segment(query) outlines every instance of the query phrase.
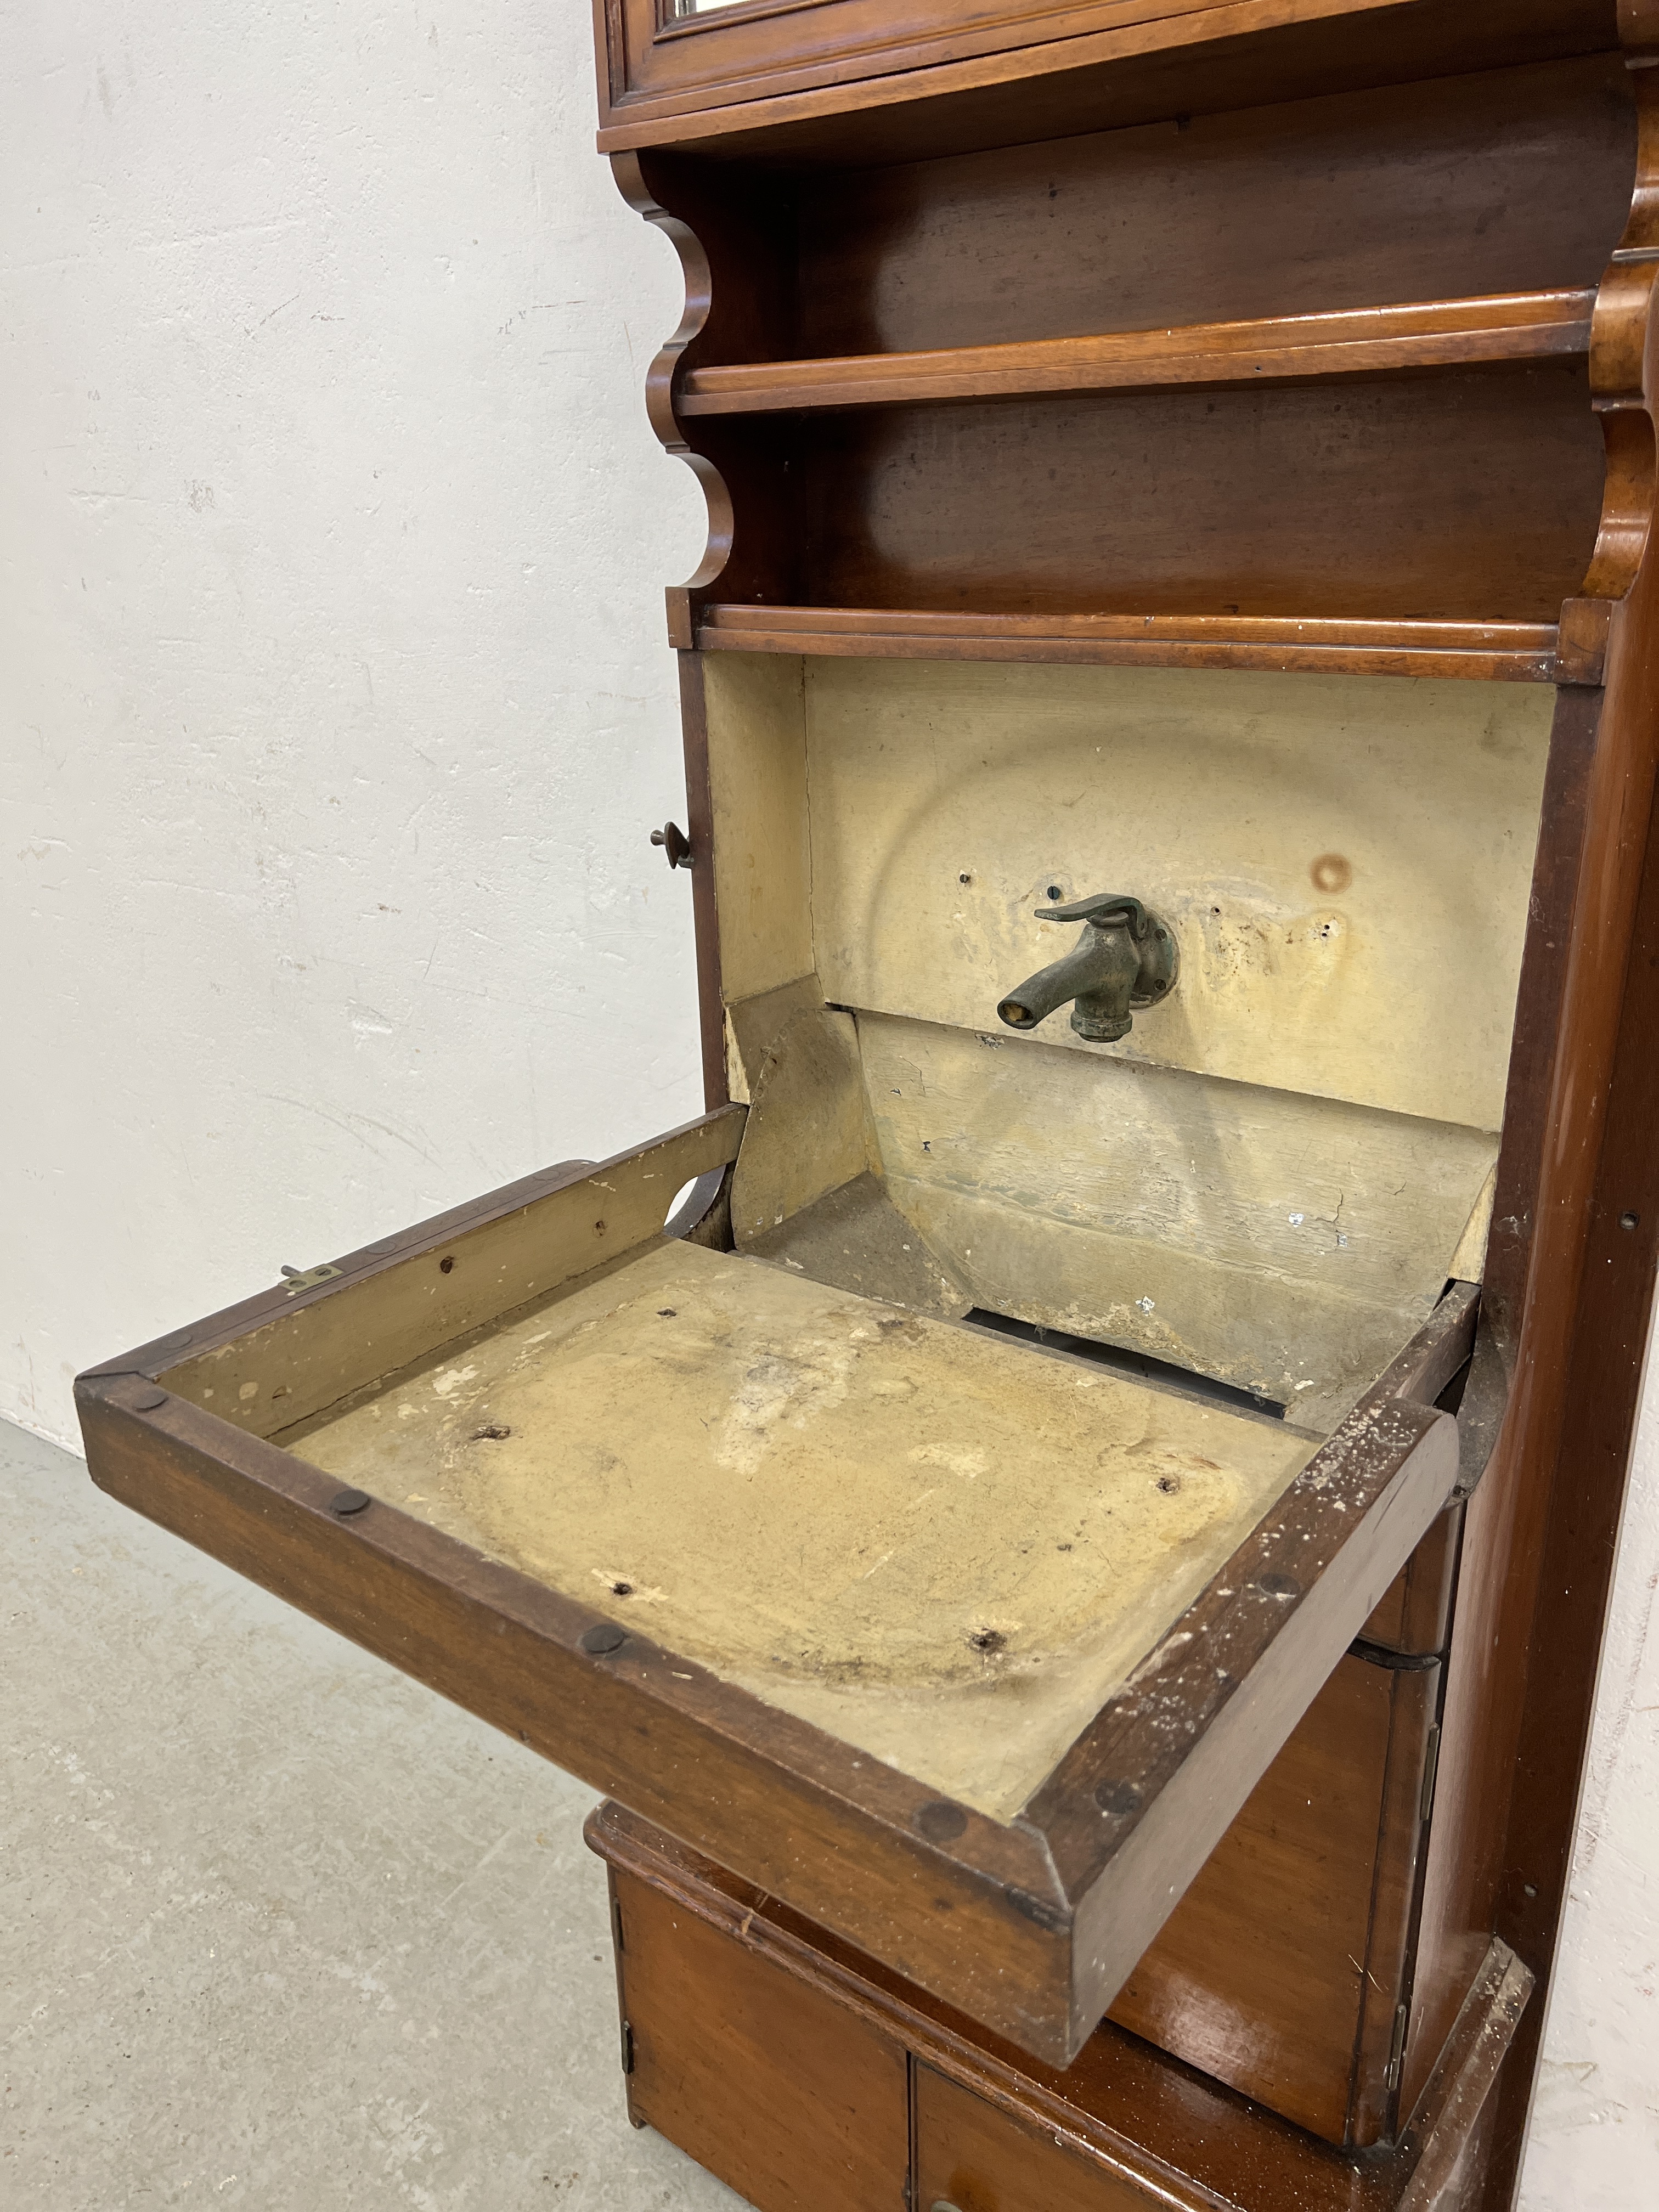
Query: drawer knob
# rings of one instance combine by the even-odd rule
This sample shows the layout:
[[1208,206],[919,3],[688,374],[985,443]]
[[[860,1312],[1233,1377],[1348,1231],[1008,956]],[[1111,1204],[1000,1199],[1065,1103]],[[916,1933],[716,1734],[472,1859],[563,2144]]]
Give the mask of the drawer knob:
[[685,835],[672,819],[662,829],[650,832],[650,842],[653,846],[664,849],[671,868],[691,866],[693,859],[692,846]]

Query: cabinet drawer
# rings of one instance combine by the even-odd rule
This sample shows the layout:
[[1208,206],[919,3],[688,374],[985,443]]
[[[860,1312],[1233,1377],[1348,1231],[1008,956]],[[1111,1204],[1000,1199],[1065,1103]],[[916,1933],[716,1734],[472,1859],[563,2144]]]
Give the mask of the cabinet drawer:
[[738,1944],[695,1911],[624,1872],[611,1875],[630,2118],[662,2133],[764,2212],[901,2212],[908,2167],[907,2057],[902,2042],[878,2032],[849,2006]]
[[88,1374],[78,1386],[91,1472],[102,1486],[573,1771],[1038,2057],[1070,2060],[1443,1503],[1455,1477],[1456,1425],[1426,1403],[1474,1328],[1474,1292],[1455,1291],[1329,1437],[1113,1375],[738,1251],[664,1232],[673,1193],[717,1181],[738,1154],[746,1109],[732,1106],[599,1166],[551,1172],[313,1273]]
[[915,2203],[925,2212],[1139,2212],[1171,2200],[1145,2190],[1133,2179],[1066,2139],[984,2100],[924,2065],[917,2065],[915,2087],[917,2175]]

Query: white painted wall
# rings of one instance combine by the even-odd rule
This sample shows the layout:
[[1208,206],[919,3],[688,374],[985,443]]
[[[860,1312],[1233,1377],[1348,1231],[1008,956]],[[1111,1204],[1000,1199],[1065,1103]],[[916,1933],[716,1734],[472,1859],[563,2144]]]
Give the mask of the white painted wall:
[[[560,1157],[612,1150],[698,1109],[688,889],[643,842],[683,795],[659,588],[691,568],[703,538],[700,496],[645,426],[640,380],[681,298],[672,252],[625,210],[593,151],[588,0],[354,0],[256,11],[238,0],[0,0],[0,1413],[72,1442],[69,1381],[76,1368],[321,1258]],[[1526,2212],[1630,2212],[1659,2200],[1659,1668],[1647,1638],[1659,1568],[1659,1404],[1650,1402],[1526,2187]]]
[[592,146],[594,102],[587,0],[362,0],[256,9],[238,0],[1,0],[1,484],[5,1135],[0,1152],[0,1410],[59,1439],[73,1434],[68,1383],[77,1367],[307,1264],[566,1155],[605,1153],[700,1111],[688,886],[644,841],[684,797],[660,587],[693,568],[703,539],[702,495],[646,426],[642,374],[683,296],[672,250],[625,207]]
[[1650,1350],[1640,1428],[1620,1543],[1608,1638],[1604,1648],[1595,1726],[1523,2179],[1522,2212],[1651,2212],[1659,2203],[1659,1364]]

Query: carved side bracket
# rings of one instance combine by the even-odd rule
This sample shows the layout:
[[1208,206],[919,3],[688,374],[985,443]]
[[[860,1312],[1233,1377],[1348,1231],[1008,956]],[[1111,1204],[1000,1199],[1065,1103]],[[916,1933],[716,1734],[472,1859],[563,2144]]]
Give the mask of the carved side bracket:
[[732,502],[723,476],[711,459],[692,449],[682,432],[673,404],[674,384],[686,355],[707,325],[713,302],[713,275],[708,253],[690,225],[659,204],[646,179],[639,154],[628,153],[612,156],[612,170],[623,198],[641,218],[660,230],[673,246],[682,267],[685,297],[680,324],[651,362],[645,382],[647,419],[665,450],[686,462],[696,476],[707,502],[709,533],[702,561],[690,580],[668,592],[671,643],[680,649],[692,647],[689,594],[706,590],[724,570],[731,556],[735,526]]
[[1626,224],[1597,293],[1592,319],[1589,363],[1592,404],[1603,431],[1607,474],[1597,539],[1580,593],[1563,606],[1559,671],[1563,682],[1596,684],[1603,680],[1613,605],[1626,599],[1640,569],[1650,536],[1659,471],[1659,447],[1655,429],[1656,346],[1659,339],[1659,0],[1620,0],[1620,27],[1638,107],[1637,169]]

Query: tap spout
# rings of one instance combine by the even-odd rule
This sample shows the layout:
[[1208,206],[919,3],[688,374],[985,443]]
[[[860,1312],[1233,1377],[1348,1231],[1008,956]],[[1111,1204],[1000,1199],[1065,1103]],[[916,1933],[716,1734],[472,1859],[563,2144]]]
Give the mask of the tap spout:
[[1173,988],[1178,970],[1178,951],[1172,931],[1134,898],[1108,893],[1054,908],[1036,909],[1039,918],[1060,921],[1083,920],[1085,926],[1071,952],[1030,975],[1000,1002],[997,1013],[1005,1024],[1020,1030],[1031,1030],[1064,1003],[1073,1001],[1072,1028],[1090,1042],[1113,1042],[1130,1032],[1133,1007],[1157,1004]]

